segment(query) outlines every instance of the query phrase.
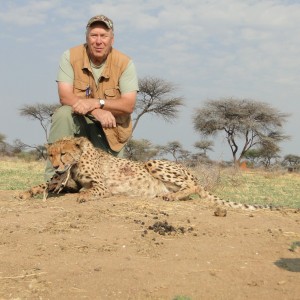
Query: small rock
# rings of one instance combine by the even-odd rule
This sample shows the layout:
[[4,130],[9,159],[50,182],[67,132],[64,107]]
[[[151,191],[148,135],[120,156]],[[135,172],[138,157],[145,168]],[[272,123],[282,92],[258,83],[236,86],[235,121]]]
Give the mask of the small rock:
[[214,212],[214,216],[221,217],[225,217],[227,214],[227,210],[225,208],[217,207],[217,208]]

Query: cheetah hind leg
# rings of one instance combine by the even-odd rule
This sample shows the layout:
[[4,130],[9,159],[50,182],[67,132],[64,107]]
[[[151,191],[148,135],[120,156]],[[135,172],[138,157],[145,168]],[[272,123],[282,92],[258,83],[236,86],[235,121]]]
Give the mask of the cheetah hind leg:
[[102,198],[106,198],[111,196],[111,194],[108,189],[104,186],[103,185],[99,186],[95,185],[95,182],[93,186],[91,183],[91,186],[85,188],[80,191],[78,196],[77,198],[77,202],[80,203],[84,203],[89,201],[96,200]]
[[199,196],[201,196],[201,190],[198,186],[195,186],[191,187],[186,187],[182,188],[176,192],[171,192],[166,194],[162,196],[162,199],[166,201],[177,201],[182,200],[180,201],[192,199],[191,198],[191,195],[196,194]]

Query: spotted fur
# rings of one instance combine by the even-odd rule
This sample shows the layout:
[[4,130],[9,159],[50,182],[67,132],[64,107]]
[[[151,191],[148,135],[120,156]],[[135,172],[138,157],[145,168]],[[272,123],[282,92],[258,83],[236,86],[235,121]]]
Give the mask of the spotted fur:
[[[47,151],[51,162],[57,173],[63,173],[70,169],[70,178],[68,182],[74,187],[79,187],[80,191],[78,197],[78,202],[84,202],[93,199],[97,199],[114,195],[122,195],[132,197],[140,197],[151,198],[160,197],[165,200],[170,201],[183,200],[188,199],[191,194],[198,194],[201,198],[210,200],[218,204],[226,206],[252,210],[263,207],[259,207],[252,205],[245,205],[223,200],[209,193],[199,185],[197,178],[186,168],[179,164],[173,162],[162,160],[150,160],[146,162],[137,162],[125,159],[115,157],[99,149],[94,148],[90,141],[82,136],[78,138],[64,138],[48,146]],[[22,193],[20,197],[24,199],[29,198],[45,191],[45,184],[32,188],[28,191]]]

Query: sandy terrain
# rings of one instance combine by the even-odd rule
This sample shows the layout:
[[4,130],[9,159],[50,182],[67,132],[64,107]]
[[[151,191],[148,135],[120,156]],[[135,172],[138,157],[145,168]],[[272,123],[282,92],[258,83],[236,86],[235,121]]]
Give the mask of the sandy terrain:
[[293,242],[300,243],[300,213],[271,211],[246,212],[239,210],[227,210],[227,217],[218,217],[214,215],[215,208],[208,203],[198,200],[182,202],[165,202],[159,199],[150,201],[144,199],[112,198],[81,204],[76,203],[72,195],[49,198],[46,202],[39,199],[28,201],[14,199],[15,191],[0,191],[0,299],[123,299],[173,299],[177,296],[186,296],[185,299],[300,299],[300,247],[296,247],[295,251],[289,250]]

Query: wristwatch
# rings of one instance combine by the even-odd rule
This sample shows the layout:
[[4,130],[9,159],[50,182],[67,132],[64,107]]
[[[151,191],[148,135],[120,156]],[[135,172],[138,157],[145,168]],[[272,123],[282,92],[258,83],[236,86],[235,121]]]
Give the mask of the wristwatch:
[[104,109],[103,108],[105,104],[105,100],[101,99],[99,99],[100,109]]

